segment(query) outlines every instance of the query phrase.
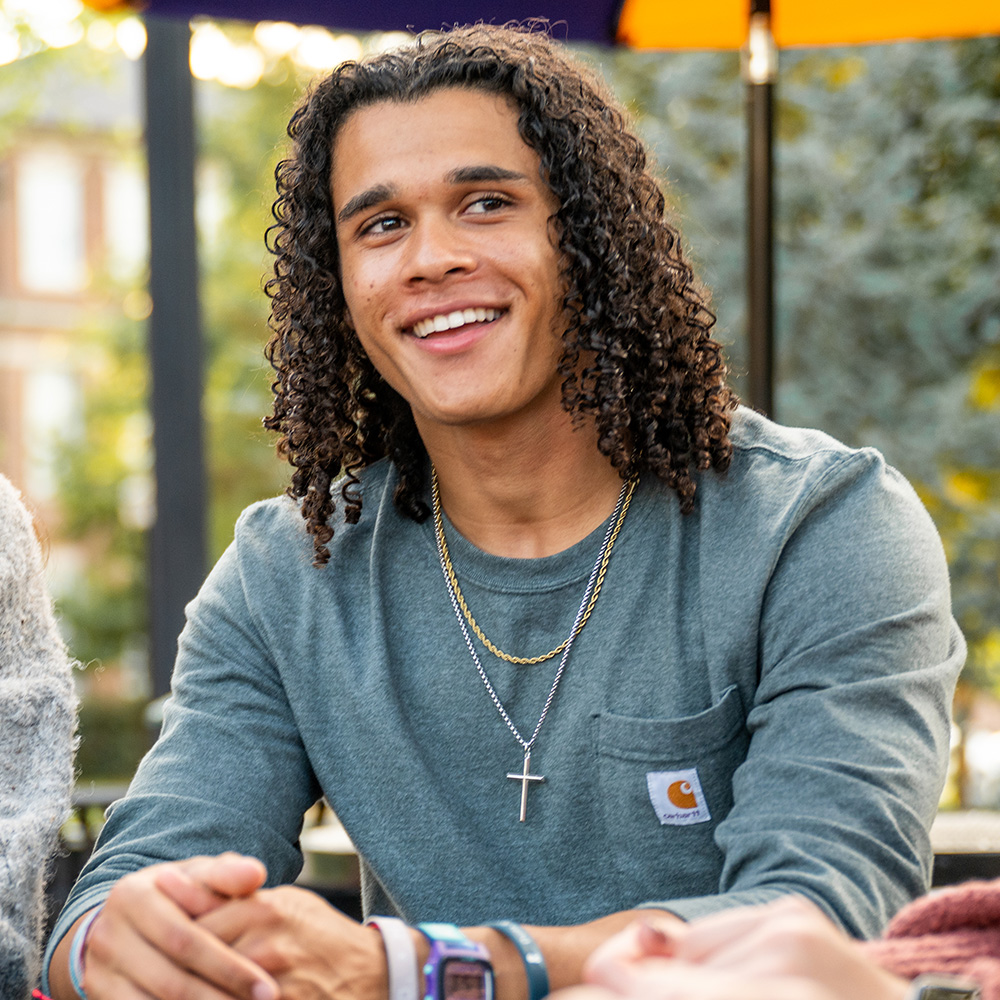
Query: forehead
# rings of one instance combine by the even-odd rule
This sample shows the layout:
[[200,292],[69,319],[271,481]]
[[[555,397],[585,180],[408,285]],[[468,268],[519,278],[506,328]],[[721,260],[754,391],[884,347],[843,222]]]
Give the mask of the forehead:
[[538,155],[522,140],[517,127],[518,114],[514,103],[504,96],[468,88],[441,88],[413,101],[388,100],[359,108],[346,119],[333,142],[331,184],[335,212],[363,191],[380,187],[398,189],[445,178],[470,165],[493,165],[539,178]]

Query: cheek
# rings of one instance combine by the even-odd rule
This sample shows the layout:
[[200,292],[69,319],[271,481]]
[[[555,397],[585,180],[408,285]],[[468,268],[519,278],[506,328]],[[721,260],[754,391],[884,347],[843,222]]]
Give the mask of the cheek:
[[347,261],[342,264],[341,281],[344,299],[354,328],[381,320],[382,307],[386,300],[384,276],[379,268],[372,266],[361,266],[355,261]]
[[342,289],[347,312],[347,320],[353,330],[366,329],[372,322],[372,312],[378,298],[374,293],[374,284],[370,282],[359,284],[357,280],[343,280]]

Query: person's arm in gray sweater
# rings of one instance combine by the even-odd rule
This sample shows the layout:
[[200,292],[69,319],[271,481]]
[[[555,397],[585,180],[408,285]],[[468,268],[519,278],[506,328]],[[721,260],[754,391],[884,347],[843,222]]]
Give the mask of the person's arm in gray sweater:
[[44,919],[44,889],[49,860],[56,849],[58,830],[68,811],[73,777],[73,748],[76,704],[69,660],[57,628],[43,579],[41,554],[29,516],[12,485],[0,475],[0,997],[25,998],[39,975],[40,948]]

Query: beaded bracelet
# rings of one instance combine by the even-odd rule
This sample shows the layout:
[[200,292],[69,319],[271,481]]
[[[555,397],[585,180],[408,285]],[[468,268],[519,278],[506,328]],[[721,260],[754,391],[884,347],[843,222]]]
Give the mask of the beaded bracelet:
[[94,921],[100,912],[103,904],[101,904],[89,911],[80,924],[73,938],[69,958],[69,972],[71,983],[80,1000],[87,1000],[87,996],[82,983],[83,973],[84,952],[87,936]]
[[388,1000],[418,1000],[419,993],[416,950],[414,946],[409,927],[400,919],[386,916],[373,916],[366,919],[365,924],[375,927],[381,935],[386,952],[388,975]]
[[502,920],[483,925],[495,929],[509,939],[517,949],[523,961],[529,989],[529,1000],[541,1000],[549,994],[549,979],[543,954],[534,940],[520,924],[507,920]]

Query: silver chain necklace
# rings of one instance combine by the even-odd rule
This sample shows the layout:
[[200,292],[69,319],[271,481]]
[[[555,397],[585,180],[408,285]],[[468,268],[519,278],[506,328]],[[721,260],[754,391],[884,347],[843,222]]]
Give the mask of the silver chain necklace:
[[593,568],[571,631],[561,656],[558,668],[541,713],[530,739],[524,739],[499,698],[483,666],[471,638],[448,571],[442,544],[443,532],[443,519],[436,477],[436,472],[432,471],[433,487],[433,509],[437,550],[449,597],[464,639],[480,677],[493,703],[507,727],[524,751],[522,772],[507,773],[506,778],[521,782],[519,822],[526,822],[527,793],[530,783],[545,783],[545,776],[530,774],[531,750],[550,709],[567,664],[572,645],[579,631],[580,622],[587,611],[589,599],[602,565],[609,554],[622,523],[636,483],[635,478],[624,483],[611,518],[599,553]]

